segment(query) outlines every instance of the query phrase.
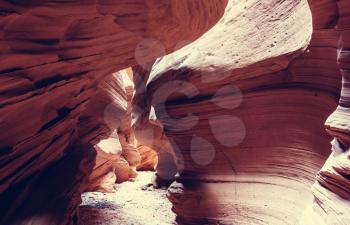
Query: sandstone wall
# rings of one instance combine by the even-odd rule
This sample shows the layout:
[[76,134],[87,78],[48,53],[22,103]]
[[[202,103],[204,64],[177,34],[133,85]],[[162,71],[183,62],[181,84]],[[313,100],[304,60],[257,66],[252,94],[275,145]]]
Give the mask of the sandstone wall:
[[[341,86],[341,71],[343,75],[343,86],[340,106],[346,104],[346,68],[347,52],[345,47],[338,51],[338,42],[346,47],[346,29],[348,17],[346,1],[264,1],[253,0],[240,2],[231,1],[222,20],[210,31],[193,43],[155,62],[147,82],[148,103],[154,106],[157,118],[170,140],[180,174],[169,190],[169,198],[172,202],[179,221],[195,224],[209,222],[227,224],[294,224],[304,222],[303,213],[314,221],[318,218],[328,224],[346,224],[348,213],[344,213],[348,206],[346,200],[324,196],[325,190],[318,191],[321,183],[337,195],[346,196],[346,169],[344,156],[337,172],[319,173],[315,188],[311,191],[316,175],[331,153],[330,138],[324,128],[324,122],[337,105]],[[346,146],[347,119],[346,108],[339,107],[327,124],[329,132],[336,130],[338,139]],[[315,212],[310,213],[309,208],[315,205]],[[342,71],[338,69],[337,56],[339,60]],[[344,212],[341,216],[335,216],[340,212]]]
[[[63,204],[71,195],[65,193],[70,184],[64,187],[52,185],[54,196],[44,195],[46,201],[53,201],[51,197],[63,198],[56,205],[65,215],[61,222],[49,213],[38,211],[31,211],[21,217],[16,215],[18,206],[30,206],[36,195],[30,184],[40,179],[40,175],[56,164],[73,163],[75,167],[86,168],[84,171],[74,170],[71,184],[77,187],[70,187],[78,197],[82,190],[80,177],[87,177],[94,165],[94,149],[89,147],[85,151],[92,151],[73,162],[68,159],[73,154],[75,143],[82,142],[96,144],[102,139],[108,137],[115,127],[107,127],[101,116],[107,110],[103,107],[111,105],[107,101],[112,101],[112,109],[118,108],[125,109],[124,98],[117,97],[121,88],[118,84],[118,77],[113,77],[111,74],[125,68],[148,61],[172,51],[180,40],[195,40],[217,22],[222,15],[227,2],[226,0],[210,1],[193,1],[175,0],[167,1],[123,0],[119,1],[101,0],[74,1],[68,0],[35,0],[31,1],[21,0],[10,1],[4,0],[0,2],[0,48],[1,52],[0,77],[0,198],[7,198],[2,204],[1,220],[6,220],[5,224],[11,224],[14,218],[22,220],[22,224],[31,224],[38,214],[43,213],[45,220],[35,221],[35,224],[63,224],[70,221],[79,202],[79,198],[74,198],[74,204]],[[55,182],[55,174],[66,169],[58,166],[59,170],[53,172],[49,182]],[[102,80],[107,90],[103,91],[99,88]],[[22,195],[17,200],[13,195]]]

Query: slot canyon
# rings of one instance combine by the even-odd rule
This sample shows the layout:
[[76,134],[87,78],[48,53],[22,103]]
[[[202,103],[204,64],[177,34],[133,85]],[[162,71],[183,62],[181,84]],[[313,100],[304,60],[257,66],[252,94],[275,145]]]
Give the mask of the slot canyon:
[[198,224],[233,225],[350,225],[350,0],[0,0],[0,225],[117,225],[194,225]]

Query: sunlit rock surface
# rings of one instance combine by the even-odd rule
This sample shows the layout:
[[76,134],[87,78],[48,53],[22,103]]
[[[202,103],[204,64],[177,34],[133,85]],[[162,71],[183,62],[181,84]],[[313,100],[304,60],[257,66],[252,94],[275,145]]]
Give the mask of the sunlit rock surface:
[[339,68],[342,75],[342,87],[340,100],[337,108],[328,118],[326,122],[326,127],[329,134],[333,137],[332,146],[333,153],[329,157],[326,163],[318,174],[317,181],[313,187],[313,193],[315,197],[314,202],[305,213],[302,222],[303,225],[310,224],[335,225],[348,224],[350,220],[350,216],[349,212],[350,208],[350,145],[350,89],[349,91],[350,75],[350,1],[320,1],[324,3],[322,8],[325,15],[329,14],[329,6],[332,6],[333,9],[331,26],[336,26],[336,31],[340,37],[336,46],[338,49],[337,56]]
[[149,63],[142,66],[133,67],[133,79],[135,87],[135,94],[132,101],[133,105],[132,114],[132,129],[133,129],[135,138],[138,144],[152,149],[157,152],[157,157],[156,172],[152,182],[153,186],[157,188],[162,187],[168,187],[174,179],[178,167],[175,162],[175,152],[169,140],[164,131],[163,125],[156,116],[154,108],[147,99],[146,84],[149,77],[151,68],[153,63]]
[[146,146],[140,145],[137,147],[137,151],[140,153],[141,159],[141,163],[137,166],[137,170],[144,171],[154,171],[156,166],[158,162],[158,156],[156,151],[155,150],[148,147]]
[[[324,129],[324,122],[338,104],[343,73],[343,87],[340,106],[327,122],[329,132],[340,139],[345,152],[349,147],[348,143],[347,86],[347,27],[349,3],[342,1],[325,0],[319,1],[265,1],[251,0],[247,1],[231,1],[222,20],[201,38],[176,52],[157,60],[153,65],[150,75],[146,77],[148,102],[155,108],[155,114],[172,146],[176,159],[179,175],[170,188],[168,196],[178,216],[178,221],[193,224],[210,222],[224,224],[309,224],[305,219],[316,222],[320,220],[327,224],[347,224],[349,214],[347,178],[347,157],[328,160],[322,171],[318,173],[331,153],[330,137]],[[343,46],[341,51],[337,50],[339,42]],[[317,182],[311,190],[317,176]],[[337,63],[338,57],[341,71]]]
[[[174,0],[164,1],[127,0],[109,1],[0,0],[0,130],[0,224],[77,224],[80,196],[83,191],[114,192],[114,184],[135,178],[137,166],[155,167],[154,156],[141,157],[137,147],[153,148],[157,153],[156,173],[152,181],[154,187],[165,187],[172,183],[167,194],[181,224],[260,224],[347,225],[350,220],[350,158],[349,154],[350,140],[350,65],[350,2],[346,0],[260,0],[230,1],[223,17],[227,1]],[[134,75],[130,71],[120,71],[132,66]]]

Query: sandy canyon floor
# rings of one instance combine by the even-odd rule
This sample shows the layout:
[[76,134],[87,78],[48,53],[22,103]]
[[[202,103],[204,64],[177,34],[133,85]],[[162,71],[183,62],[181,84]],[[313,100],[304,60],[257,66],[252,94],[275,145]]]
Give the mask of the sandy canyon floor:
[[108,193],[108,194],[93,192],[84,193],[82,197],[82,202],[80,209],[81,224],[84,225],[168,225],[175,224],[175,215],[171,210],[171,204],[166,197],[166,190],[153,189],[153,187],[146,187],[148,183],[150,183],[153,172],[139,172],[137,179],[133,182],[129,182],[115,185],[116,193]]

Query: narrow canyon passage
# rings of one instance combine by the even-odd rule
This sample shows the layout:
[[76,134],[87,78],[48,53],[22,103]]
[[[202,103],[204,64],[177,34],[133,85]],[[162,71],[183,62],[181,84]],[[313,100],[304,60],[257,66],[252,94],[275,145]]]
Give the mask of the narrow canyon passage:
[[350,0],[68,0],[0,0],[0,225],[157,225],[350,225]]

